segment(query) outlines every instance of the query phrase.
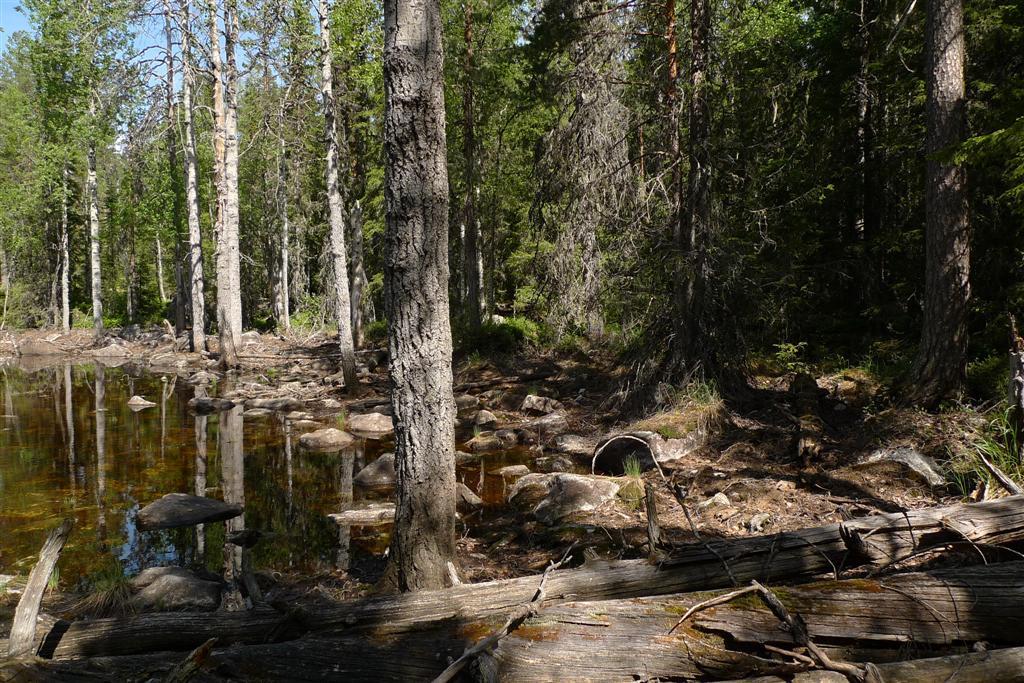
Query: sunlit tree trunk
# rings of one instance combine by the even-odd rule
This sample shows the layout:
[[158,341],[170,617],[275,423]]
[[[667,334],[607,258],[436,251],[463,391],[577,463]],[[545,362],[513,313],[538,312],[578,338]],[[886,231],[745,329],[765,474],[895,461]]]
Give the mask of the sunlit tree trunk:
[[156,264],[158,287],[158,293],[161,303],[166,303],[167,299],[166,293],[166,289],[164,281],[163,256],[162,242],[158,234],[155,239],[156,253]]
[[60,288],[61,310],[61,329],[66,333],[70,332],[71,326],[70,301],[70,260],[69,237],[68,208],[68,183],[69,169],[66,162],[62,169],[61,210],[60,245]]
[[[96,163],[96,139],[91,135],[88,143],[87,162],[87,175],[86,190],[89,219],[92,308],[94,333],[97,340],[103,337],[104,331],[103,320],[100,231]],[[95,102],[90,102],[90,118],[95,118]]]
[[912,402],[931,407],[960,388],[966,369],[968,303],[970,298],[970,219],[967,189],[967,173],[964,167],[937,157],[962,141],[966,131],[965,48],[962,0],[930,0],[926,22],[926,194],[926,264],[922,334],[909,395]]
[[452,348],[449,313],[447,244],[448,212],[442,33],[439,0],[384,0],[385,154],[385,214],[386,220],[385,283],[397,477],[397,507],[387,574],[401,591],[441,588],[448,582],[447,563],[455,558],[455,528],[454,403],[452,389]]
[[238,350],[241,342],[242,318],[239,231],[240,218],[238,185],[239,157],[238,128],[238,77],[235,52],[239,33],[237,12],[235,0],[224,0],[224,27],[225,49],[224,72],[224,208],[218,244],[218,323],[221,346],[221,367],[236,367],[238,363]]
[[351,323],[351,303],[346,260],[344,200],[339,177],[340,150],[335,100],[334,96],[329,7],[328,0],[320,0],[321,85],[326,127],[327,148],[326,185],[329,213],[331,259],[333,266],[333,290],[341,365],[346,387],[351,388],[356,385],[356,373],[354,347]]
[[165,30],[165,64],[166,68],[165,91],[167,124],[166,139],[169,175],[172,193],[172,220],[174,232],[174,247],[173,251],[175,287],[174,317],[176,334],[180,334],[186,327],[186,305],[188,296],[182,264],[182,226],[181,191],[179,169],[177,160],[178,132],[174,92],[175,68],[173,46],[173,21],[171,0],[163,0],[163,14]]
[[189,233],[189,270],[191,314],[191,342],[193,351],[202,352],[206,350],[205,323],[206,325],[202,238],[200,217],[197,156],[193,112],[193,90],[195,79],[191,57],[190,13],[188,0],[180,0],[181,46],[182,72],[182,113],[184,132],[185,195]]

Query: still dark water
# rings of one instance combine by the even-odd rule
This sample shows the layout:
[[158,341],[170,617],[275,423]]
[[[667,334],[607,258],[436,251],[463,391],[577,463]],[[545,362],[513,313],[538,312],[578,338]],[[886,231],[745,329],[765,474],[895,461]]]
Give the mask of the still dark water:
[[[208,416],[194,416],[186,406],[197,390],[179,378],[150,374],[138,368],[64,364],[40,369],[14,365],[0,368],[0,574],[26,574],[33,565],[47,532],[67,516],[77,523],[57,568],[62,588],[87,588],[93,579],[115,572],[131,575],[146,567],[170,564],[220,570],[224,561],[225,524],[139,533],[134,522],[139,508],[170,492],[193,493],[244,504],[244,516],[228,523],[231,529],[257,529],[267,534],[251,551],[254,569],[311,573],[349,568],[358,559],[381,554],[387,548],[389,527],[340,527],[325,515],[383,495],[353,486],[353,475],[392,446],[388,441],[360,440],[340,454],[310,453],[298,447],[298,435],[281,415],[246,419],[241,408]],[[533,457],[523,449],[489,454],[459,468],[456,476],[485,500],[485,508],[468,523],[501,512],[508,484],[494,472],[505,464],[532,464]],[[157,404],[137,413],[126,405],[134,394]]]
[[[361,441],[341,454],[314,454],[297,448],[297,436],[281,416],[245,420],[241,408],[207,417],[191,415],[186,406],[196,389],[179,380],[95,365],[64,365],[30,371],[19,367],[5,367],[0,375],[3,419],[0,425],[0,573],[24,574],[32,567],[48,530],[65,517],[73,517],[77,524],[59,565],[61,586],[72,587],[96,574],[119,570],[132,575],[144,567],[164,564],[199,565],[215,570],[222,565],[225,525],[140,533],[134,520],[139,508],[169,492],[197,493],[245,504],[245,515],[231,527],[256,528],[269,534],[252,551],[256,569],[311,572],[347,567],[353,554],[381,552],[386,545],[386,528],[340,529],[325,515],[370,495],[352,487],[352,475],[386,449],[388,444]],[[126,404],[135,393],[158,404],[135,413]]]

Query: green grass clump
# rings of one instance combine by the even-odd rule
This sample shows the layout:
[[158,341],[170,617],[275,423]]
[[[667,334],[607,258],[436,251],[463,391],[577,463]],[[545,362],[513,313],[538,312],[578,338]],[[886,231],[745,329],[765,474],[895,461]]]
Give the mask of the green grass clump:
[[89,575],[85,580],[88,590],[84,597],[76,604],[72,611],[77,616],[86,616],[99,618],[125,615],[134,613],[135,609],[132,600],[133,595],[129,581],[119,566],[110,566]]

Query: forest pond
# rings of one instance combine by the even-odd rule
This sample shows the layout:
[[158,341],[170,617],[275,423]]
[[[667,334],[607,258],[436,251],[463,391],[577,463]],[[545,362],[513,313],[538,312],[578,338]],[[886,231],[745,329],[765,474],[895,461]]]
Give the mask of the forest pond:
[[[266,537],[253,548],[253,566],[259,570],[312,573],[348,568],[361,560],[381,556],[388,543],[388,527],[340,527],[326,515],[382,495],[353,486],[353,474],[392,447],[387,441],[359,440],[344,452],[327,454],[303,451],[291,423],[281,414],[245,419],[240,406],[227,413],[196,416],[186,406],[196,389],[180,378],[150,374],[136,368],[65,364],[46,368],[4,367],[0,376],[3,415],[0,436],[0,574],[27,574],[48,531],[66,517],[73,517],[77,524],[59,564],[60,585],[71,588],[109,571],[134,574],[146,567],[169,564],[206,567],[214,571],[223,565],[224,524],[150,532],[136,530],[137,510],[169,492],[197,493],[244,503],[244,527],[263,531]],[[483,497],[485,517],[500,507],[505,497],[502,480],[479,472],[524,461],[522,453],[489,454],[487,460],[459,470],[459,479]],[[136,394],[156,405],[134,412],[127,403]],[[333,417],[323,417],[324,426],[332,425]]]

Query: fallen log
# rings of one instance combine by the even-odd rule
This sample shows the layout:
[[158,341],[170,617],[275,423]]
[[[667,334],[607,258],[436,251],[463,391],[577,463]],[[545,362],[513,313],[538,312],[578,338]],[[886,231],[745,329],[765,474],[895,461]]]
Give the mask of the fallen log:
[[[923,681],[946,681],[958,683],[991,683],[996,680],[1002,683],[1024,683],[1024,646],[988,651],[878,664],[877,669],[885,683],[919,683]],[[775,676],[741,679],[743,683],[841,683],[848,683],[847,677],[833,672],[809,671],[785,679]],[[730,683],[742,683],[738,680]]]
[[[794,636],[759,598],[750,595],[700,613],[670,634],[680,615],[708,596],[690,594],[674,596],[588,603],[568,603],[547,609],[541,616],[529,620],[480,659],[481,678],[491,681],[516,681],[666,679],[705,677],[719,679],[768,674],[772,666],[781,666],[773,675],[784,675],[808,668],[809,663],[772,661],[765,644],[793,650]],[[1024,561],[972,568],[905,574],[874,580],[829,581],[772,591],[791,613],[802,615],[809,636],[835,659],[854,655],[862,661],[891,660],[912,644],[918,650],[961,648],[978,641],[1009,645],[1024,645]]]
[[[1024,539],[1024,497],[1013,497],[976,504],[943,507],[869,517],[846,523],[746,539],[712,540],[675,548],[670,558],[655,566],[644,560],[617,561],[552,572],[546,585],[549,603],[608,600],[670,594],[725,587],[738,583],[804,579],[868,563],[886,565],[919,552],[959,542],[992,545]],[[223,645],[286,640],[311,632],[358,632],[383,637],[402,637],[435,624],[472,622],[495,615],[503,617],[535,594],[537,577],[529,577],[457,586],[444,590],[355,600],[313,612],[284,614],[265,609],[236,614],[167,613],[63,623],[49,632],[43,655],[63,659],[102,655],[127,655],[162,650],[191,650],[213,636]]]
[[50,532],[40,551],[39,560],[31,571],[24,591],[16,609],[8,643],[8,656],[13,658],[31,652],[36,642],[37,620],[44,591],[49,582],[50,577],[74,525],[73,519],[65,519],[61,524]]
[[[808,670],[807,662],[772,659],[776,652],[793,650],[793,634],[781,626],[775,615],[757,597],[711,607],[672,632],[679,616],[710,596],[704,592],[650,598],[552,604],[497,641],[493,650],[480,652],[474,671],[479,680],[518,681],[734,678],[749,676],[791,676]],[[966,681],[1019,680],[1000,671],[1024,671],[1024,655],[1010,651],[896,664],[884,663],[906,655],[910,645],[917,652],[956,653],[981,640],[1001,646],[1024,644],[1024,561],[963,569],[910,573],[873,580],[826,581],[793,588],[777,588],[772,591],[791,613],[803,617],[809,635],[835,659],[862,662],[878,661],[887,681],[943,680],[960,665],[991,678],[970,678]],[[257,681],[323,680],[326,674],[339,681],[428,680],[442,672],[463,647],[508,622],[504,614],[477,621],[450,619],[401,636],[370,633],[310,637],[267,645],[237,645],[210,653],[209,669],[229,678]],[[115,677],[128,670],[166,671],[179,657],[119,657],[76,662],[45,662],[40,670],[86,673],[100,669]],[[834,680],[818,671],[812,680]]]

